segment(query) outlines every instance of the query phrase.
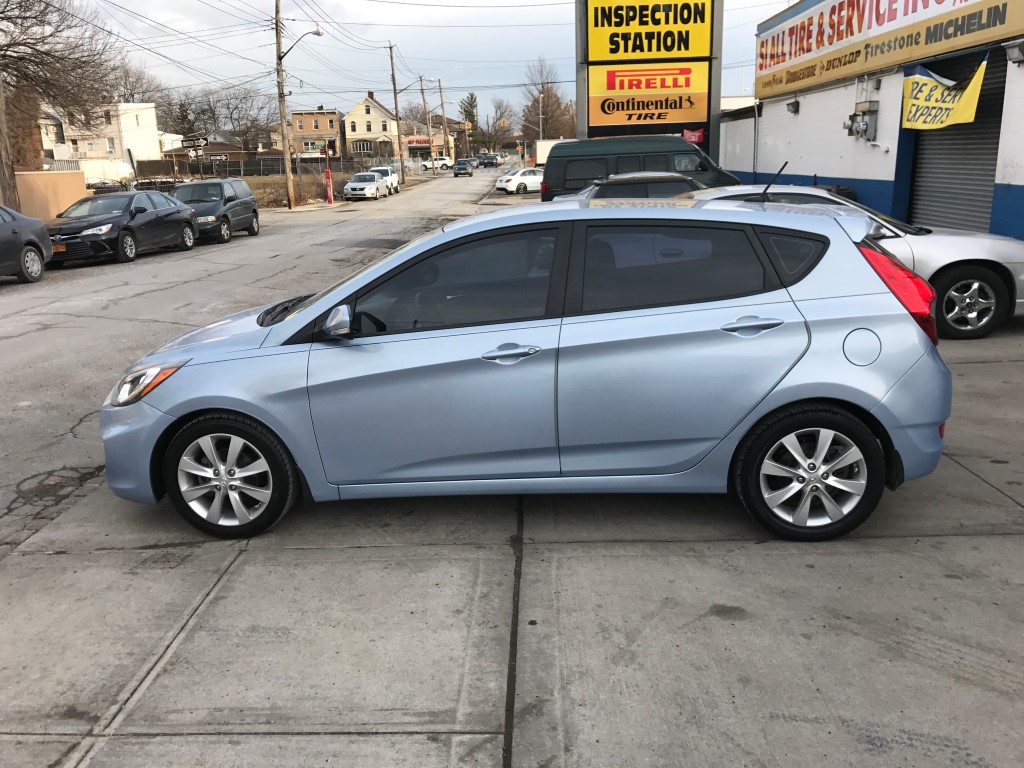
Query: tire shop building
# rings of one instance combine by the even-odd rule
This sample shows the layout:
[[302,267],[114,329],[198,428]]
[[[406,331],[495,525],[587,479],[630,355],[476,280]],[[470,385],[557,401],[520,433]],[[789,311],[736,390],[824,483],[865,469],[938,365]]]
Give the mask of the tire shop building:
[[[1024,238],[1024,22],[1024,0],[802,0],[758,25],[755,91],[759,104],[723,116],[720,164],[746,182],[765,183],[787,161],[780,183],[831,185],[851,190],[859,202],[916,225],[960,228]],[[964,118],[959,102],[962,95],[964,107],[977,107]],[[916,106],[915,99],[935,101]]]

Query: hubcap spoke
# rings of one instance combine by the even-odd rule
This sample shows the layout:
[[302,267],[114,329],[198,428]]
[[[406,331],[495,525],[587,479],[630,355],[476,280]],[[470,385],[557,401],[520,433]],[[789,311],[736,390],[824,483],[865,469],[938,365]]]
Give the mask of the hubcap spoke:
[[214,478],[213,469],[200,464],[188,456],[183,456],[178,465],[180,471],[184,471],[196,476],[204,478]]
[[239,478],[249,477],[258,474],[269,471],[269,467],[266,461],[262,458],[254,462],[243,468],[236,469],[234,477]]
[[822,488],[818,494],[819,498],[823,505],[826,513],[830,521],[835,522],[841,519],[846,514],[842,507],[833,499],[827,489]]
[[830,474],[839,469],[846,467],[855,462],[864,459],[861,451],[855,446],[851,446],[846,452],[834,460],[824,469]]
[[222,515],[222,511],[224,499],[224,493],[218,490],[211,503],[206,518],[208,522],[216,524],[220,522]]
[[799,504],[794,512],[792,521],[794,525],[803,526],[807,526],[809,520],[809,516],[812,496],[808,489],[805,487],[801,498]]
[[230,440],[226,458],[224,463],[225,469],[234,469],[240,452],[246,443],[240,438],[236,436],[232,436]]
[[212,484],[206,484],[194,486],[190,488],[182,489],[182,496],[187,502],[191,502],[217,489],[217,484],[210,483]]
[[777,491],[772,492],[764,497],[766,503],[773,509],[787,500],[804,487],[794,481],[789,485]]
[[832,444],[833,438],[835,434],[832,430],[824,429],[818,430],[818,440],[812,461],[816,468],[823,464],[824,458]]
[[219,467],[221,463],[219,458],[217,455],[211,436],[204,436],[197,441],[198,445],[203,452],[208,461],[215,467]]
[[795,434],[789,435],[780,442],[787,448],[793,457],[795,459],[802,465],[807,462],[807,458]]
[[769,459],[764,462],[762,466],[762,474],[793,479],[801,477],[799,472],[789,467],[777,463]]
[[850,493],[859,497],[863,494],[866,488],[866,484],[863,480],[839,478],[834,476],[830,476],[822,481],[826,484],[843,491]]
[[251,517],[243,502],[239,496],[237,491],[230,491],[229,489],[228,494],[231,505],[239,524],[250,522]]
[[270,499],[271,491],[263,488],[256,487],[241,483],[237,483],[236,486],[239,493],[243,493],[262,502],[266,503]]

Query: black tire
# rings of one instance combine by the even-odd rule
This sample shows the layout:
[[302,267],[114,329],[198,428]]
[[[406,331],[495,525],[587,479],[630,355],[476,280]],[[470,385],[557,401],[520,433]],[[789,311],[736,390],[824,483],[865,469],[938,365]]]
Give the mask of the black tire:
[[45,268],[43,257],[39,250],[32,246],[27,245],[22,248],[22,252],[18,264],[18,270],[15,275],[20,283],[32,283],[37,282],[42,278]]
[[449,169],[449,165],[442,163],[440,167],[441,171],[445,171]]
[[[798,541],[822,541],[847,534],[867,520],[877,506],[883,492],[886,472],[884,452],[877,438],[865,424],[844,410],[824,404],[794,406],[770,416],[751,430],[738,449],[733,468],[732,485],[746,510],[762,525],[782,538]],[[863,483],[863,492],[859,498],[839,492],[822,480],[827,474],[820,474],[834,458],[826,458],[816,476],[808,470],[809,464],[801,468],[801,473],[809,476],[808,481],[792,479],[798,489],[782,503],[797,504],[797,499],[820,489],[830,489],[829,498],[833,500],[839,495],[852,505],[840,519],[822,524],[798,525],[774,512],[766,501],[762,488],[761,466],[783,438],[796,433],[810,434],[819,429],[832,430],[850,442],[860,451],[863,461],[841,469],[848,476],[832,478]],[[825,509],[820,496],[812,496],[808,502],[809,508],[820,524]],[[780,486],[769,490],[785,490],[793,486],[785,485],[786,478],[772,478]]]
[[188,251],[192,250],[195,244],[195,232],[189,224],[183,224],[178,246],[178,250],[183,251]]
[[225,244],[230,242],[233,234],[232,231],[230,221],[226,216],[220,220],[216,239],[218,243]]
[[524,183],[519,183],[516,188],[516,194],[522,194],[527,192],[527,185]]
[[259,235],[260,229],[258,214],[254,211],[252,216],[252,220],[250,226],[246,230],[247,234],[254,237]]
[[[298,473],[286,448],[277,436],[260,423],[240,415],[228,413],[212,413],[195,418],[182,427],[171,441],[163,458],[162,472],[166,491],[178,512],[194,527],[219,538],[247,538],[266,531],[283,517],[295,503],[299,495],[299,482]],[[223,524],[211,523],[194,510],[184,498],[178,482],[178,464],[191,444],[200,438],[212,435],[237,436],[248,442],[261,453],[268,466],[272,484],[270,496],[259,513],[246,523],[238,524],[232,511],[231,518],[236,524]],[[224,505],[230,510],[230,503],[223,501]]]
[[134,261],[138,254],[138,247],[133,232],[124,230],[118,235],[117,250],[115,256],[116,261],[123,263],[129,263]]
[[[978,265],[965,264],[946,269],[933,279],[933,286],[936,292],[936,317],[939,335],[944,338],[966,340],[982,338],[990,334],[1003,324],[1010,312],[1010,292],[1002,278],[990,268]],[[969,327],[970,320],[962,315],[951,320],[949,315],[958,309],[959,299],[949,294],[952,290],[966,283],[978,284],[977,298],[995,303],[990,312],[975,310],[975,319],[980,321],[976,328]],[[974,299],[963,297],[969,302]]]

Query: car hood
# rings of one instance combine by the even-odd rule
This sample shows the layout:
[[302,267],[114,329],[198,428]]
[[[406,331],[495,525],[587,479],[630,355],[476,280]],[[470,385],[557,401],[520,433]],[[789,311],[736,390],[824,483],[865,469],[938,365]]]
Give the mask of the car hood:
[[246,310],[223,318],[205,326],[198,328],[169,341],[153,350],[139,363],[188,357],[199,362],[212,361],[225,354],[245,351],[260,348],[270,329],[258,325],[257,318],[270,304],[259,307]]
[[108,214],[95,216],[62,219],[56,218],[51,220],[46,223],[47,230],[50,235],[61,234],[75,234],[83,230],[109,223],[116,223],[122,218],[122,214]]
[[183,203],[193,209],[197,215],[203,216],[208,215],[216,215],[223,209],[223,203],[219,201],[207,201],[205,202]]

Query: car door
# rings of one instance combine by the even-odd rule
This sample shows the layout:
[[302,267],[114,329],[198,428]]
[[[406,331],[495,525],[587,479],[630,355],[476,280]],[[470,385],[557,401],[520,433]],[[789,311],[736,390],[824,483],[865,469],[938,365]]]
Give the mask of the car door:
[[539,191],[542,179],[542,171],[535,169],[528,169],[525,173],[526,177],[527,189],[529,191]]
[[177,243],[180,236],[180,223],[175,206],[170,203],[160,194],[156,192],[149,192],[146,196],[149,200],[155,216],[155,232],[157,240],[153,244],[158,247],[165,247]]
[[252,207],[249,192],[243,182],[232,180],[227,182],[236,198],[236,202],[232,204],[235,208],[235,215],[232,220],[233,226],[242,229],[249,227],[252,221]]
[[130,226],[135,232],[138,251],[161,247],[163,235],[163,222],[159,219],[153,203],[148,194],[139,192],[133,199],[131,205],[131,210],[143,209],[133,215],[130,220]]
[[563,475],[617,475],[677,473],[692,467],[732,430],[775,386],[804,353],[810,339],[803,319],[751,234],[744,226],[698,225],[635,221],[581,225],[574,244],[559,352],[557,396],[560,458]]
[[19,223],[12,213],[0,207],[0,275],[7,275],[17,270],[21,254],[23,239]]
[[315,433],[329,481],[338,485],[443,480],[558,476],[559,469],[555,419],[555,374],[569,227],[548,224],[476,235],[441,247],[397,269],[347,301],[353,311],[353,339],[314,342],[309,358],[308,392]]

